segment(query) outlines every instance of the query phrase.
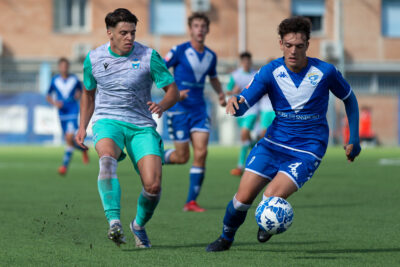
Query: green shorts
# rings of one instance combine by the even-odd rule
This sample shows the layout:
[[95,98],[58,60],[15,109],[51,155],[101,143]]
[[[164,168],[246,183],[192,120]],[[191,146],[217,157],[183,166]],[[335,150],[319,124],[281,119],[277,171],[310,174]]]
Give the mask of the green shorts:
[[257,115],[256,114],[252,114],[244,117],[238,117],[237,121],[240,128],[244,128],[250,130],[250,131],[253,130],[255,123],[257,119]]
[[164,152],[163,147],[163,142],[157,131],[152,127],[139,127],[132,124],[110,119],[99,119],[93,126],[93,142],[95,147],[98,141],[104,138],[111,138],[118,146],[122,152],[118,160],[119,161],[123,160],[126,156],[124,152],[125,147],[128,154],[136,170],[138,171],[137,162],[143,157],[147,155],[155,155],[160,156],[163,161]]
[[261,111],[260,118],[260,124],[262,129],[267,129],[271,124],[275,117],[275,112],[273,111]]

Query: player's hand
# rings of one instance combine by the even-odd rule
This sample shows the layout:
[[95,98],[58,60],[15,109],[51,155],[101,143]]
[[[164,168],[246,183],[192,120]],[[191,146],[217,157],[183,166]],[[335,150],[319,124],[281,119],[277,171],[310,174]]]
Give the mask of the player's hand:
[[237,96],[234,96],[229,99],[227,104],[226,107],[226,113],[230,115],[232,115],[236,114],[236,110],[240,109],[239,108],[239,104],[241,104],[246,100],[242,97],[241,96],[239,101],[237,101]]
[[64,105],[65,104],[61,101],[55,101],[54,105],[59,109],[61,109]]
[[359,144],[349,144],[344,146],[346,156],[349,162],[353,162],[356,157],[360,154],[361,150],[361,148]]
[[179,90],[180,97],[179,101],[182,101],[188,97],[188,91],[189,93],[190,89],[185,89],[180,91]]
[[227,105],[226,101],[226,97],[224,93],[222,91],[221,94],[220,92],[218,96],[219,100],[219,104],[223,107],[225,107]]
[[148,101],[147,104],[149,107],[149,111],[154,114],[158,114],[158,118],[160,118],[162,115],[164,111],[163,107],[160,105],[154,102]]
[[84,129],[79,128],[77,134],[75,136],[75,141],[77,145],[78,145],[85,150],[88,150],[88,148],[84,143],[84,142],[86,135],[86,130]]

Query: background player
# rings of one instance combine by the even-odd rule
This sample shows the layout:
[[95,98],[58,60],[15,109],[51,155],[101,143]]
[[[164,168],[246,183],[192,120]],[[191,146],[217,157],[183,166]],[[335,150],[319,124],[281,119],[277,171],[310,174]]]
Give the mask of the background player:
[[[353,161],[361,151],[358,130],[359,117],[357,100],[349,85],[334,66],[320,60],[305,56],[309,43],[311,24],[309,20],[303,17],[293,17],[283,20],[277,29],[280,36],[280,46],[284,56],[262,67],[255,76],[248,89],[244,90],[239,97],[232,97],[229,101],[227,107],[227,113],[237,116],[242,115],[248,108],[256,103],[263,95],[268,94],[276,112],[276,116],[266,135],[251,151],[237,193],[228,204],[223,222],[223,228],[222,235],[214,242],[208,245],[207,251],[219,251],[228,250],[233,242],[236,231],[244,221],[248,210],[258,194],[269,181],[263,195],[263,199],[272,196],[287,198],[303,186],[313,175],[319,165],[327,147],[329,132],[326,116],[330,91],[344,102],[350,127],[350,139],[349,144],[345,146],[345,153],[349,161]],[[266,242],[271,236],[259,228],[257,237],[260,242]]]
[[[251,132],[254,128],[257,118],[259,106],[258,103],[252,107],[241,117],[237,119],[240,130],[241,147],[238,159],[237,167],[231,170],[232,175],[240,176],[242,174],[247,155],[247,152],[251,149],[252,145],[251,136]],[[244,52],[239,55],[240,61],[240,67],[231,74],[229,82],[227,86],[227,95],[236,95],[240,94],[243,89],[249,84],[256,72],[252,67],[252,55],[248,52]]]
[[[131,160],[139,174],[143,185],[143,189],[138,200],[136,217],[130,224],[130,228],[135,237],[136,247],[149,248],[151,244],[144,228],[146,223],[150,220],[159,201],[161,192],[161,185],[163,146],[161,138],[155,129],[156,124],[152,117],[152,113],[157,114],[160,118],[164,111],[174,105],[180,97],[172,76],[166,67],[163,60],[156,51],[135,41],[137,17],[128,10],[120,8],[108,14],[105,19],[109,42],[91,51],[87,56],[84,62],[84,82],[85,88],[81,103],[80,127],[76,137],[77,143],[86,148],[83,142],[86,135],[86,128],[93,113],[93,123],[94,145],[99,157],[99,164],[98,189],[109,225],[108,237],[118,245],[125,243],[125,239],[120,219],[120,205],[121,191],[117,175],[117,161],[123,160],[126,155],[123,150],[125,146]],[[152,102],[150,93],[153,83],[166,92],[163,98],[159,103]]]
[[62,166],[59,167],[58,171],[60,175],[66,174],[75,147],[82,151],[83,161],[85,164],[89,163],[88,153],[79,146],[75,145],[74,140],[74,135],[78,127],[79,101],[82,94],[82,88],[81,83],[75,75],[69,73],[69,61],[65,58],[59,58],[58,65],[59,73],[52,78],[51,84],[46,97],[47,101],[59,110],[59,116],[66,144],[66,148],[64,154]]
[[165,59],[167,67],[173,67],[174,71],[174,77],[180,93],[180,100],[168,113],[168,120],[170,135],[174,142],[175,149],[166,150],[164,157],[165,164],[183,164],[187,162],[190,154],[189,147],[189,141],[192,142],[194,158],[192,166],[190,170],[190,185],[187,200],[184,206],[184,211],[204,212],[204,209],[197,205],[196,199],[199,194],[204,177],[210,126],[210,120],[207,113],[205,100],[203,94],[206,76],[210,76],[210,82],[213,88],[218,95],[220,106],[226,106],[224,94],[216,72],[217,58],[216,54],[205,45],[205,38],[209,31],[209,27],[210,21],[206,15],[199,13],[194,13],[188,19],[189,32],[191,40],[172,48]]

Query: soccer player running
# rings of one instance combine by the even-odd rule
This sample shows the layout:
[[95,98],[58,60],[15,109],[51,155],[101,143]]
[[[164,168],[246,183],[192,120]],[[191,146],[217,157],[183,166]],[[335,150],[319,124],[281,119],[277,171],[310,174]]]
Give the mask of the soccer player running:
[[69,61],[65,58],[59,58],[58,65],[59,73],[52,78],[51,84],[48,90],[46,98],[48,102],[59,110],[59,116],[64,137],[66,144],[66,148],[64,153],[63,162],[57,171],[61,176],[66,174],[75,148],[76,148],[82,151],[82,159],[84,164],[89,164],[89,159],[87,151],[83,149],[74,142],[74,135],[78,128],[79,100],[82,94],[82,85],[78,78],[74,75],[69,73]]
[[[124,147],[141,179],[143,189],[138,199],[136,217],[130,224],[130,228],[135,238],[136,247],[147,248],[152,246],[145,231],[145,224],[150,220],[159,201],[161,192],[163,141],[155,129],[156,124],[152,117],[152,113],[161,116],[163,112],[175,104],[180,97],[172,76],[167,69],[163,60],[156,51],[135,41],[136,27],[138,20],[136,16],[126,9],[119,8],[108,14],[105,19],[109,42],[89,52],[84,62],[84,84],[87,89],[82,92],[80,125],[76,138],[77,143],[86,148],[83,142],[86,135],[86,129],[93,114],[93,140],[99,159],[98,189],[100,196],[109,225],[108,237],[118,245],[125,243],[125,239],[120,219],[120,206],[121,190],[117,175],[117,163],[125,158]],[[165,91],[163,99],[158,103],[152,102],[150,93],[153,82]]]
[[[326,151],[329,133],[326,115],[328,106],[329,92],[343,100],[350,127],[350,139],[349,144],[345,146],[345,155],[351,163],[361,151],[358,132],[359,117],[357,100],[349,85],[344,79],[339,71],[332,65],[315,58],[307,57],[306,53],[309,45],[311,22],[303,17],[292,17],[282,21],[278,28],[280,46],[284,57],[277,59],[262,67],[256,75],[250,86],[237,97],[229,99],[227,107],[227,113],[236,116],[242,115],[248,108],[256,103],[264,95],[268,93],[275,111],[276,117],[264,136],[250,152],[242,178],[237,192],[226,208],[222,234],[217,240],[207,246],[206,250],[211,252],[228,250],[233,242],[236,231],[244,221],[248,210],[259,192],[267,185],[263,195],[263,199],[273,196],[287,198],[299,189],[311,178],[318,167]],[[260,242],[266,242],[271,236],[260,228],[257,237]]]
[[168,68],[173,66],[175,80],[180,92],[180,101],[167,112],[170,136],[174,141],[175,149],[166,150],[164,157],[165,164],[183,164],[187,162],[190,156],[189,145],[189,141],[192,142],[194,158],[192,166],[190,170],[190,183],[188,195],[186,202],[184,206],[184,211],[202,212],[206,210],[198,205],[196,201],[199,194],[204,179],[208,140],[209,140],[210,121],[207,113],[205,100],[203,94],[206,76],[210,76],[210,82],[214,90],[218,95],[220,106],[226,106],[225,96],[218,78],[216,70],[217,60],[216,54],[205,45],[205,38],[209,31],[209,26],[210,22],[207,16],[201,13],[193,13],[188,19],[188,23],[191,40],[172,48],[165,59]]
[[[252,148],[251,132],[254,128],[257,118],[259,106],[260,105],[256,104],[249,109],[243,116],[237,119],[240,130],[241,147],[236,168],[233,169],[229,172],[233,175],[237,176],[241,176],[248,152]],[[240,94],[243,89],[248,85],[253,78],[257,71],[252,68],[252,55],[248,51],[243,52],[239,55],[240,61],[240,67],[231,73],[229,82],[227,85],[227,95],[236,95]]]

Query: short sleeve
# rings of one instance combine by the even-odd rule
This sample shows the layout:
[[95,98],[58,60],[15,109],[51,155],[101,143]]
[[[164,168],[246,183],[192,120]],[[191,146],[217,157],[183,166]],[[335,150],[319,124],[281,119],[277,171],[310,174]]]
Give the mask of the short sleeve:
[[268,72],[268,68],[265,66],[259,70],[255,75],[252,80],[246,88],[244,88],[241,94],[246,100],[247,104],[250,106],[252,106],[261,99],[264,95],[268,93],[268,87],[269,83],[268,79],[270,76]]
[[50,86],[47,92],[47,95],[51,95],[56,89],[54,83],[54,77],[51,82]]
[[331,92],[337,97],[342,100],[344,100],[350,96],[351,92],[352,91],[350,86],[346,80],[343,77],[339,70],[332,66],[332,70],[330,72],[329,79],[330,83],[329,87]]
[[97,83],[93,75],[92,69],[92,65],[90,59],[90,52],[89,52],[86,57],[84,61],[83,70],[83,83],[87,90],[92,90],[96,88],[97,87]]
[[228,91],[232,91],[234,89],[235,83],[233,76],[234,75],[230,75],[230,77],[229,81],[227,85],[227,89]]
[[167,68],[167,67],[160,55],[154,50],[152,52],[150,64],[150,68],[152,80],[153,80],[158,88],[161,88],[166,86],[174,82],[174,79],[172,75]]
[[77,79],[76,88],[78,91],[82,91],[82,85],[81,81],[77,78],[75,79]]
[[174,67],[178,64],[178,53],[177,46],[174,46],[167,54],[164,59],[165,63],[167,67],[167,68]]

